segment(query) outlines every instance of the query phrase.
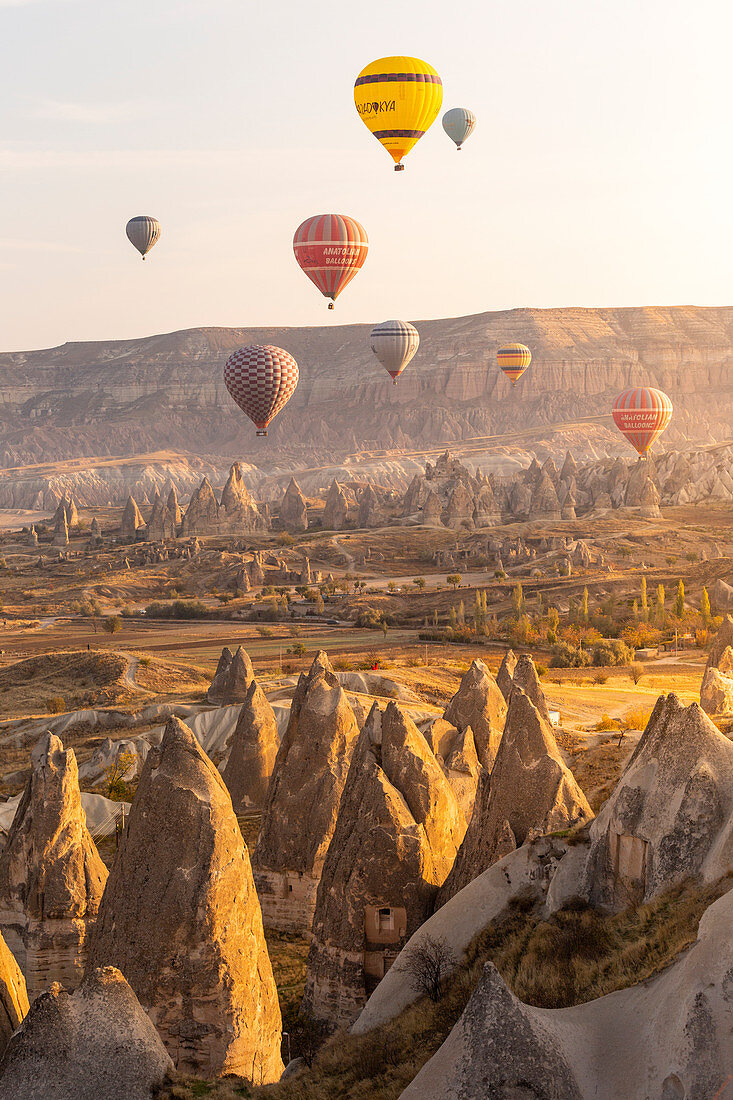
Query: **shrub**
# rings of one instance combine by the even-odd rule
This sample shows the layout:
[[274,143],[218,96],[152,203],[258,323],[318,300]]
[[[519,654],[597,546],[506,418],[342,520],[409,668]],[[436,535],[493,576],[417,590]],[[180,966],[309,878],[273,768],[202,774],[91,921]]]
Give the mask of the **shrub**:
[[643,730],[646,726],[652,713],[650,709],[645,708],[641,706],[637,706],[629,709],[624,716],[623,721],[624,728],[628,730]]
[[551,661],[551,667],[556,668],[574,668],[585,667],[590,664],[591,660],[590,654],[585,650],[562,641],[556,648]]
[[209,616],[209,611],[205,604],[199,600],[177,600],[172,603],[167,603],[156,601],[148,605],[145,610],[147,618],[170,618],[179,620],[196,619],[201,619]]
[[300,642],[295,642],[292,646],[288,648],[287,652],[292,655],[297,657],[301,657],[305,656],[307,651],[304,643]]
[[536,664],[536,670],[537,674],[540,678],[548,674],[548,668],[543,664]]
[[271,627],[263,626],[258,626],[257,631],[261,637],[272,637],[274,632]]
[[605,732],[619,729],[619,724],[618,720],[611,718],[608,714],[603,714],[601,720],[595,725],[595,730],[599,732]]
[[598,685],[604,685],[608,680],[608,674],[601,672],[596,672],[593,677],[593,682]]
[[109,616],[104,619],[103,627],[106,632],[110,634],[114,634],[120,631],[122,627],[121,619],[117,616]]
[[619,639],[608,639],[595,644],[593,648],[593,665],[598,666],[624,666],[629,665],[633,658],[633,654],[629,646],[623,641]]
[[55,714],[66,711],[66,703],[63,697],[59,696],[55,696],[47,699],[46,704],[46,709],[48,713]]
[[383,617],[382,613],[374,608],[368,606],[360,609],[356,622],[357,627],[371,629],[382,629]]
[[632,661],[629,667],[629,674],[636,686],[639,683],[645,671],[644,665],[639,661]]

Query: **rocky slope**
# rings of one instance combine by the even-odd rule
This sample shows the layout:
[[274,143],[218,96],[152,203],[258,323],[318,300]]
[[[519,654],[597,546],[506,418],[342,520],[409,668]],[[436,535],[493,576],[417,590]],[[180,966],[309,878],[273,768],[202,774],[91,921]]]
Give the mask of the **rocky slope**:
[[[712,442],[730,437],[733,412],[733,307],[701,308],[689,306],[610,309],[526,309],[420,322],[421,347],[414,362],[394,389],[369,350],[369,325],[280,329],[195,329],[134,340],[67,344],[50,350],[0,355],[0,465],[8,467],[89,455],[132,455],[166,448],[186,453],[195,439],[197,452],[215,456],[257,455],[257,460],[276,466],[280,456],[324,458],[378,448],[424,449],[439,442],[516,432],[518,406],[523,428],[545,428],[586,418],[604,418],[600,434],[597,425],[584,425],[577,438],[610,441],[622,452],[608,415],[613,397],[629,384],[648,383],[664,388],[675,404],[675,417],[665,437],[667,444]],[[300,386],[265,440],[255,438],[252,427],[226,395],[221,366],[233,348],[253,342],[284,345],[300,365]],[[514,390],[495,365],[495,352],[502,343],[519,338],[533,349],[533,365]]]

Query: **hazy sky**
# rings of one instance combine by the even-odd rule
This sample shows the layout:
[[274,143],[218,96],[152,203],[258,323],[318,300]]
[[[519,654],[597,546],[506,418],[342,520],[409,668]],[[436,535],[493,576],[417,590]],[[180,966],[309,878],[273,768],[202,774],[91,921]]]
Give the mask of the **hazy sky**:
[[[446,316],[527,305],[727,304],[733,301],[730,47],[733,19],[728,3],[703,0],[368,0],[0,0],[0,350],[18,350],[78,340],[129,337],[200,325],[323,324]],[[415,54],[434,64],[444,83],[444,107],[469,106],[479,123],[460,156],[437,122],[408,157],[402,174],[359,119],[353,104],[353,81],[366,62],[393,53]],[[332,312],[292,258],[291,235],[305,216],[330,211],[354,215],[370,234],[370,257]],[[128,217],[145,213],[161,219],[164,234],[144,264],[123,235]]]

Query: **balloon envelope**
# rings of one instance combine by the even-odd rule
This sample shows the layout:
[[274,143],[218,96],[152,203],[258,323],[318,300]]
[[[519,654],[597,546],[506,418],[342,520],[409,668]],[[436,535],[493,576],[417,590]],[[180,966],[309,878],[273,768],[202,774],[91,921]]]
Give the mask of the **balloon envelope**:
[[370,337],[371,349],[396,383],[398,377],[417,352],[419,345],[419,335],[417,329],[409,323],[399,320],[389,320],[376,325],[372,330]]
[[328,308],[333,308],[333,302],[358,272],[366,260],[368,249],[368,237],[362,225],[353,218],[337,214],[321,214],[307,219],[297,228],[293,241],[294,254],[299,265],[324,296],[332,300]]
[[128,238],[133,245],[141,254],[144,261],[147,253],[159,239],[161,232],[161,226],[157,219],[149,216],[138,216],[129,220],[126,227],[126,233]]
[[500,348],[497,353],[497,364],[514,385],[531,363],[531,351],[527,346],[520,343],[511,343]]
[[463,143],[476,127],[476,116],[469,110],[465,108],[452,108],[443,115],[442,124],[444,131],[456,144],[459,152]]
[[436,119],[442,103],[443,90],[440,77],[429,64],[417,58],[399,55],[376,60],[363,69],[355,81],[354,94],[356,108],[363,122],[395,161],[395,170],[402,170],[401,160],[414,146]]
[[230,356],[224,367],[224,379],[228,392],[239,406],[256,425],[258,435],[267,435],[267,426],[288,401],[297,387],[299,376],[297,363],[287,351],[272,345],[251,345],[239,349]]
[[652,444],[667,427],[672,417],[673,407],[670,399],[663,391],[653,388],[638,387],[627,389],[617,397],[612,410],[612,416],[617,427],[641,457],[645,457]]

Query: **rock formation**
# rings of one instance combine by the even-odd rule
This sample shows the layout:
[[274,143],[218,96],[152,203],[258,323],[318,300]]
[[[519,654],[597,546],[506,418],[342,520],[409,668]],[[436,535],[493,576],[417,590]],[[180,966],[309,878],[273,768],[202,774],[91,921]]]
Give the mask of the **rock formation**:
[[[711,667],[705,671],[700,690],[700,703],[702,708],[707,714],[717,716],[727,716],[733,714],[733,676],[724,675],[719,668]],[[725,653],[733,651],[729,649]]]
[[496,861],[534,837],[573,826],[592,817],[592,812],[583,793],[561,757],[549,725],[522,689],[515,684],[510,697],[504,730],[491,774],[484,770],[481,776],[473,815],[453,868],[438,896],[438,904],[442,905]]
[[240,532],[255,532],[268,530],[269,522],[260,512],[245,485],[240,464],[235,462],[231,467],[227,482],[222,492],[220,515],[225,530]]
[[358,731],[356,718],[325,653],[316,656],[308,675],[301,675],[293,697],[289,722],[277,755],[258,841],[253,858],[253,868],[265,925],[285,931],[309,931],[316,900],[316,893],[328,847],[335,828],[340,801]]
[[341,485],[334,479],[330,487],[326,498],[322,523],[324,528],[336,530],[342,529],[348,521],[348,514],[349,510],[348,499]]
[[537,674],[533,659],[528,655],[521,655],[516,663],[513,675],[513,687],[521,688],[538,710],[543,720],[549,725],[550,721],[549,713],[545,696]]
[[302,531],[307,530],[308,526],[307,504],[298,484],[292,476],[280,504],[280,523],[286,530]]
[[166,503],[167,510],[177,531],[182,522],[182,512],[179,503],[177,492],[175,485],[171,485],[168,495]]
[[471,727],[479,760],[484,768],[490,771],[497,753],[506,714],[506,704],[503,696],[486,665],[479,659],[475,659],[462,679],[458,690],[448,703],[444,713],[444,720],[462,732]]
[[0,1057],[1,1057],[12,1034],[20,1025],[29,1008],[28,996],[25,980],[15,958],[0,934]]
[[559,520],[561,516],[561,510],[555,487],[547,472],[543,470],[533,488],[530,503],[530,516],[533,518],[553,520]]
[[512,649],[509,649],[502,659],[496,678],[496,682],[507,702],[513,686],[513,677],[517,662],[517,659]]
[[423,506],[421,520],[423,525],[428,526],[442,526],[442,518],[443,506],[440,498],[434,490],[430,490]]
[[729,931],[733,920],[733,891],[729,891],[706,911],[699,925],[697,942],[661,973],[650,980],[571,1008],[548,1010],[524,1005],[510,992],[492,963],[487,963],[469,1003],[445,1042],[402,1093],[402,1100],[463,1100],[467,1098],[494,1097],[515,1100],[545,1097],[561,1100],[612,1100],[655,1097],[665,1100],[724,1097],[733,1076],[733,1046],[731,1042],[730,974],[733,961]]
[[472,529],[475,506],[473,496],[461,480],[452,491],[445,510],[442,516],[443,522],[446,527],[458,530],[463,529]]
[[479,778],[482,770],[476,749],[474,736],[470,725],[464,731],[459,731],[443,719],[434,719],[424,736],[426,740],[446,776],[467,823],[472,816]]
[[138,530],[146,525],[135,500],[130,494],[123,510],[120,528],[120,536],[123,541],[135,541]]
[[98,520],[96,516],[94,516],[91,521],[90,530],[89,549],[95,549],[101,546],[103,541],[102,531]]
[[207,692],[207,700],[217,705],[226,705],[245,701],[248,690],[254,678],[254,671],[248,655],[240,645],[233,656],[226,646],[222,651],[213,680]]
[[69,538],[67,516],[66,511],[62,502],[59,506],[54,517],[54,530],[52,544],[55,547],[66,547],[69,543]]
[[0,1066],[0,1100],[151,1100],[154,1089],[161,1085],[173,1065],[155,1029],[120,971],[111,966],[90,972],[75,992],[69,993],[57,983],[36,999],[24,1021],[10,1042]]
[[176,518],[176,512],[170,510],[168,499],[164,504],[156,489],[152,512],[147,526],[146,539],[150,542],[162,542],[176,537],[178,524]]
[[619,782],[590,828],[591,845],[582,880],[581,892],[595,905],[616,909],[647,901],[679,880],[700,876],[712,881],[729,871],[733,862],[733,742],[721,734],[697,704],[684,707],[676,695],[660,696],[643,734]]
[[242,705],[231,741],[230,753],[226,764],[222,771],[222,777],[229,791],[236,814],[264,807],[268,788],[279,746],[279,738],[275,716],[272,708],[256,680],[252,678]]
[[706,668],[719,667],[726,649],[730,647],[733,648],[733,619],[730,615],[726,615],[712,642],[707,663]]
[[176,718],[169,719],[160,745],[149,752],[128,821],[128,825],[109,878],[90,949],[88,967],[118,966],[156,1027],[178,1071],[207,1077],[234,1072],[260,1084],[277,1080],[282,1069],[280,1054],[281,1017],[247,851],[223,780],[186,725]]
[[35,746],[31,755],[31,775],[17,808],[0,861],[0,930],[23,971],[31,1000],[53,981],[62,981],[71,989],[78,984],[84,966],[88,937],[95,920],[108,874],[88,831],[80,793],[76,760],[73,750],[65,750],[58,736],[46,733]]
[[192,495],[187,509],[184,515],[182,533],[186,537],[218,533],[218,525],[219,507],[209,479],[205,477]]
[[39,544],[38,535],[34,525],[32,523],[28,533],[27,540],[27,545],[32,549],[37,549]]
[[383,716],[375,702],[360,734],[344,788],[337,823],[327,853],[318,890],[303,1004],[305,1009],[334,1028],[351,1024],[407,939],[431,913],[433,900],[453,861],[465,827],[454,796],[434,756],[414,724],[391,701]]

